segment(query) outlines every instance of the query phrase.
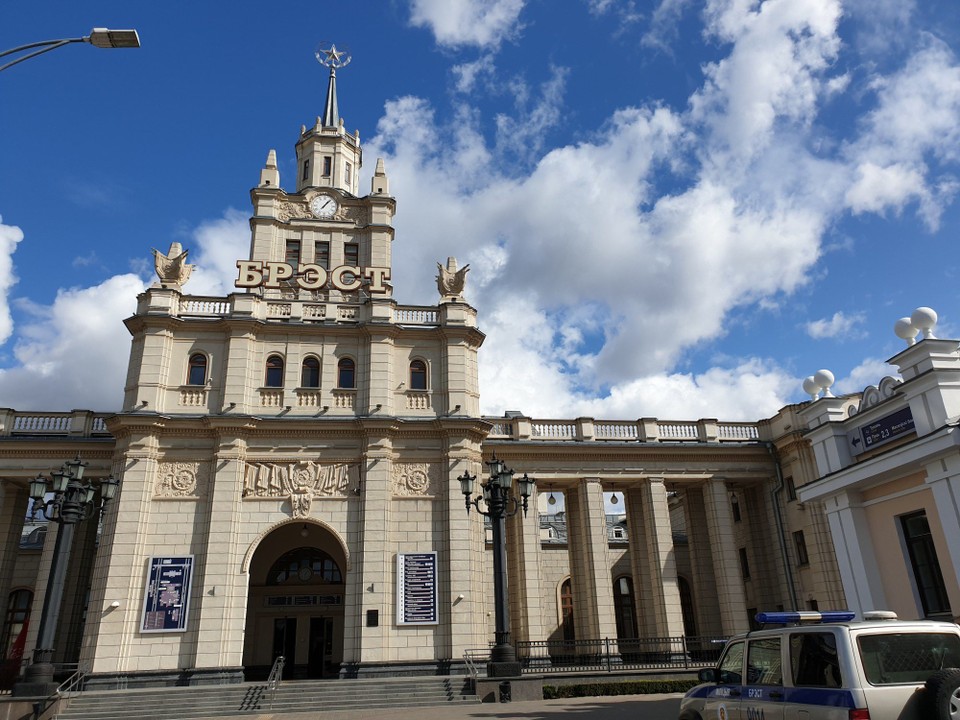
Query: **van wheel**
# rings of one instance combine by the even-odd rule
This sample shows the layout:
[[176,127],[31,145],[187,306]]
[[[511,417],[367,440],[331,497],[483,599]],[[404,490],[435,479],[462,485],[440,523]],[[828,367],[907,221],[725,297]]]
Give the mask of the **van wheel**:
[[926,693],[928,709],[936,720],[960,720],[960,669],[952,668],[939,671],[926,680]]

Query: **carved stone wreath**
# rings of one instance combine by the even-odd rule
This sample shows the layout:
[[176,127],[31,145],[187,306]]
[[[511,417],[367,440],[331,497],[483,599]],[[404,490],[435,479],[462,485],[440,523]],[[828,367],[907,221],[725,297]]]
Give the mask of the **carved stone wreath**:
[[426,463],[396,463],[393,468],[393,495],[398,496],[427,496],[434,495],[438,486],[438,473],[434,465]]
[[205,479],[205,465],[200,462],[159,462],[154,492],[155,497],[197,497],[198,482]]

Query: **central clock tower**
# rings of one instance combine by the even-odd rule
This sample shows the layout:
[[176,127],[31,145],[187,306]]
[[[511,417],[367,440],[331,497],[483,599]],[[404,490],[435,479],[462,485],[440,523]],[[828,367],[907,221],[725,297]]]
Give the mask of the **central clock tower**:
[[349,62],[349,57],[333,46],[317,54],[318,60],[330,68],[324,111],[312,127],[302,126],[296,146],[297,170],[296,193],[287,193],[280,186],[280,176],[275,150],[270,150],[258,184],[250,193],[253,207],[250,261],[284,263],[294,268],[294,275],[280,283],[267,283],[263,291],[265,297],[340,301],[363,300],[371,282],[366,277],[354,293],[338,290],[306,291],[297,282],[296,269],[301,265],[314,264],[329,271],[342,266],[357,268],[357,278],[362,277],[361,268],[386,268],[386,292],[375,281],[373,291],[383,298],[392,295],[389,272],[394,231],[392,224],[396,203],[389,191],[389,182],[382,159],[378,159],[368,195],[359,198],[359,171],[363,163],[359,132],[348,133],[338,109],[336,81],[336,70]]

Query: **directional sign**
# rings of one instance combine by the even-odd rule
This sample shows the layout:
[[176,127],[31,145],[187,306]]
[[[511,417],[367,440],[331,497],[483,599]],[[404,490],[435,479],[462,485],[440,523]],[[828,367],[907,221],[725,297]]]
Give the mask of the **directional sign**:
[[399,553],[397,557],[398,563],[398,603],[397,622],[401,625],[426,625],[439,623],[438,608],[437,552],[425,553]]
[[859,437],[853,439],[853,444],[856,448],[858,453],[864,452],[903,435],[914,431],[914,421],[909,405],[876,421],[863,426],[858,429]]

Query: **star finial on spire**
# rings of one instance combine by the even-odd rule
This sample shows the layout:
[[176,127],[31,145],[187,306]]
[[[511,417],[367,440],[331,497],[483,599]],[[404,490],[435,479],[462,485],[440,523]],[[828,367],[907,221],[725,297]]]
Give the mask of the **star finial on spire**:
[[336,69],[344,67],[351,61],[352,57],[346,48],[340,49],[333,43],[321,42],[315,54],[319,63],[332,69]]

